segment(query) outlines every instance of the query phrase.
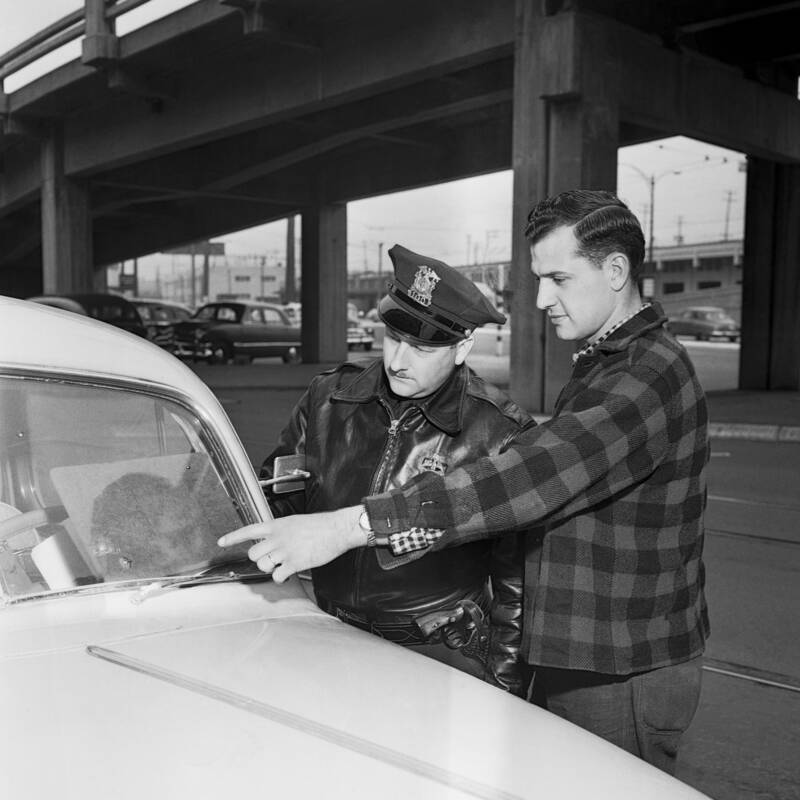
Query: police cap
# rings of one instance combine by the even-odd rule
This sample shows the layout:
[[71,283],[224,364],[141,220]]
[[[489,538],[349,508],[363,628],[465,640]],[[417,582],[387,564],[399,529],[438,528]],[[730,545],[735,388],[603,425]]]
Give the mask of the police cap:
[[415,253],[400,245],[395,245],[388,251],[394,267],[394,280],[390,283],[388,294],[379,302],[378,313],[380,318],[400,339],[427,346],[449,346],[468,337],[472,330],[487,323],[502,324],[507,318],[497,310],[472,281],[442,261]]

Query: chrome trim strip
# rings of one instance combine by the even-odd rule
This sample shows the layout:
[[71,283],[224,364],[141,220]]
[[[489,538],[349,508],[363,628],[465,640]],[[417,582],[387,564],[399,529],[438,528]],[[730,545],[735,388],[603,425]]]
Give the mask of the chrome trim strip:
[[243,710],[377,760],[485,800],[524,800],[521,796],[492,787],[390,748],[380,745],[325,724],[317,722],[269,704],[157,666],[103,647],[89,645],[86,649],[87,654],[228,704]]

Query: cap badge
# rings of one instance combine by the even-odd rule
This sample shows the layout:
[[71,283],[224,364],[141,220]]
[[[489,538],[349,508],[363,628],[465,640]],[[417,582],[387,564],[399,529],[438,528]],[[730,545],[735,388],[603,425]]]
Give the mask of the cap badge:
[[429,267],[421,264],[416,272],[413,284],[408,293],[409,297],[421,305],[426,307],[431,305],[432,299],[432,294],[441,278]]

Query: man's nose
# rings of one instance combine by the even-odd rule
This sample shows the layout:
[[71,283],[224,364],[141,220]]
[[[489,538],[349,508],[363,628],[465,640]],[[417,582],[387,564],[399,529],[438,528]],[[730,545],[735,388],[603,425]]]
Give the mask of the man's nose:
[[410,348],[409,344],[404,341],[399,341],[390,360],[389,366],[392,371],[398,372],[405,368],[406,364],[406,358]]
[[553,304],[552,295],[545,281],[540,281],[538,286],[536,304],[537,308],[541,310],[545,310]]

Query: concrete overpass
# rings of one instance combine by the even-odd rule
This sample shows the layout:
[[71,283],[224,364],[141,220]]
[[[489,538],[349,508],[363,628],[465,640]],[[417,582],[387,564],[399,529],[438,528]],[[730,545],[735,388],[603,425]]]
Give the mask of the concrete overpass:
[[748,154],[741,388],[800,390],[800,104],[797,99],[800,52],[794,32],[800,28],[800,3],[753,0],[638,0],[406,0],[402,4],[368,0],[202,0],[120,38],[114,34],[117,16],[147,0],[85,0],[85,8],[0,58],[0,77],[5,78],[54,41],[80,37],[83,56],[0,98],[0,291],[16,296],[88,288],[101,266],[298,213],[303,219],[304,358],[310,361],[333,361],[345,355],[346,203],[355,199],[508,168],[514,169],[513,253],[512,394],[529,409],[548,410],[569,371],[571,346],[555,339],[535,305],[522,224],[532,201],[570,186],[614,188],[618,147],[681,133]]

